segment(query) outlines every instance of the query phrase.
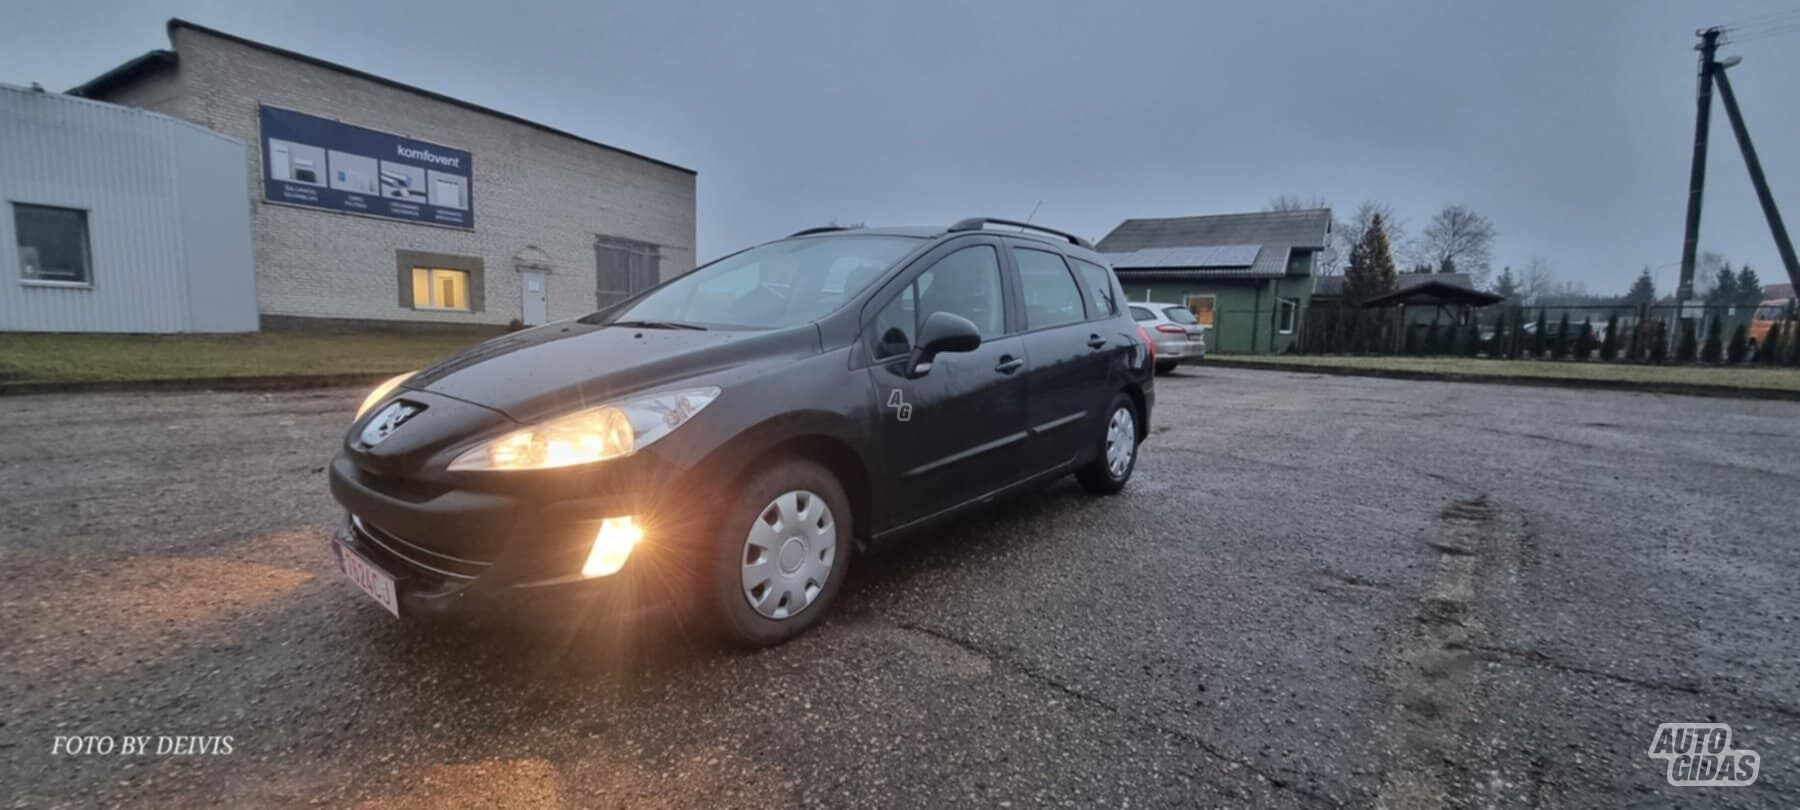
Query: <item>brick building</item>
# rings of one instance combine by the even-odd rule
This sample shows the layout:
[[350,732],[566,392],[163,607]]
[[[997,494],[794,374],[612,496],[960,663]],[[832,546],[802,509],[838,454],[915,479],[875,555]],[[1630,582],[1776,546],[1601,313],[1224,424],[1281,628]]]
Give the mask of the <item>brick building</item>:
[[577,316],[695,266],[695,171],[422,89],[179,20],[167,24],[172,49],[149,52],[69,91],[72,95],[142,108],[194,122],[243,142],[247,148],[256,297],[264,327],[337,321],[476,324],[535,323]]

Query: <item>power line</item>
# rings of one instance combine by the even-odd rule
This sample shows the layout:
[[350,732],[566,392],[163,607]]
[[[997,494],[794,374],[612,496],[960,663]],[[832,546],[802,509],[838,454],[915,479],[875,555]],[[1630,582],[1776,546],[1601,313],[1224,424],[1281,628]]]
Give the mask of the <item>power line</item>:
[[1727,35],[1723,41],[1728,44],[1738,44],[1762,40],[1800,32],[1800,21],[1781,27],[1765,29],[1746,35]]
[[1717,27],[1727,30],[1784,21],[1791,18],[1800,17],[1800,9],[1787,9],[1748,17],[1735,21],[1722,24]]

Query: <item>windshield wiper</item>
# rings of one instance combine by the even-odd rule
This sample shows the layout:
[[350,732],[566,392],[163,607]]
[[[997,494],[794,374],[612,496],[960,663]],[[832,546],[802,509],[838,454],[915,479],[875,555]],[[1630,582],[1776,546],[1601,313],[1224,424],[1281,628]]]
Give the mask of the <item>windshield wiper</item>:
[[696,324],[674,321],[650,320],[621,320],[612,322],[608,325],[635,328],[707,331],[707,327]]

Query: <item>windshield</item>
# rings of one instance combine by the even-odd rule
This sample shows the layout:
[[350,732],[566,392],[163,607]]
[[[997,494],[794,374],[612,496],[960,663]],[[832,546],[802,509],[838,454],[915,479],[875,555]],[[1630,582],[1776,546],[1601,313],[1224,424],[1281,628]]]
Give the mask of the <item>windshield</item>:
[[1170,320],[1178,324],[1189,325],[1196,325],[1199,323],[1192,312],[1183,307],[1172,306],[1164,309],[1165,316]]
[[757,329],[779,328],[808,322],[831,312],[880,276],[881,272],[919,245],[920,239],[914,237],[845,235],[784,240],[737,253],[695,270],[616,313],[611,320]]

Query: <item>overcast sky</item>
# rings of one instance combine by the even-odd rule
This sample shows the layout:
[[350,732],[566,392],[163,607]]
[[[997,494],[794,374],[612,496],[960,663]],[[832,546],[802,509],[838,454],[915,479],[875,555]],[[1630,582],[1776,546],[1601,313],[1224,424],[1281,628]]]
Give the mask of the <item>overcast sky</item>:
[[[1420,2],[894,3],[463,2],[397,3],[93,2],[89,0],[10,0],[0,32],[0,81],[64,90],[147,50],[168,47],[163,23],[171,15],[410,83],[697,169],[700,258],[827,221],[930,225],[976,214],[1024,217],[1041,201],[1036,221],[1098,238],[1124,218],[1259,210],[1278,194],[1325,197],[1344,215],[1364,198],[1390,202],[1415,234],[1441,205],[1460,202],[1492,218],[1500,231],[1494,270],[1543,255],[1561,278],[1583,281],[1595,292],[1621,292],[1646,264],[1671,288],[1680,251],[1693,120],[1696,27],[1796,9],[1800,4],[1749,0],[1471,3]],[[1731,74],[1779,203],[1800,227],[1800,32],[1725,49],[1745,59]],[[1782,280],[1781,266],[1721,109],[1716,109],[1701,247],[1756,266],[1765,281]]]

